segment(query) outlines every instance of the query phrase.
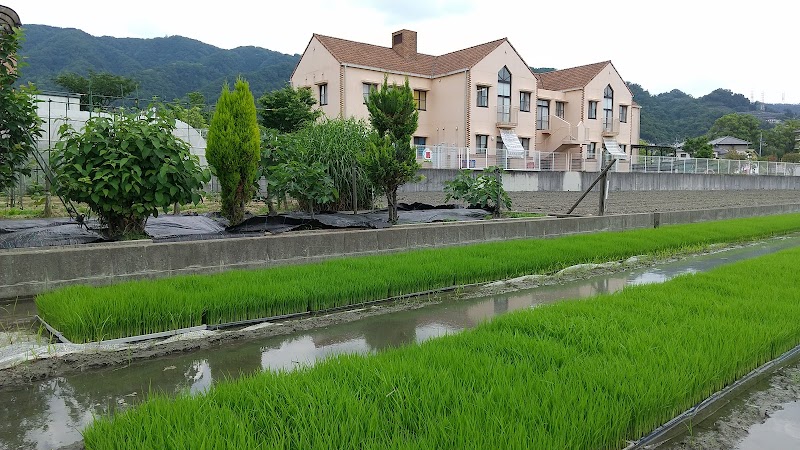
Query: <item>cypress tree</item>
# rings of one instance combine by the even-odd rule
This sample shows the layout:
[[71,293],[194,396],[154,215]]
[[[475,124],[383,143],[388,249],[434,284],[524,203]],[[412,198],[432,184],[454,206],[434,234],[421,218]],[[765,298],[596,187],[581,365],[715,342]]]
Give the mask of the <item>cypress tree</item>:
[[254,98],[246,81],[240,78],[236,81],[233,92],[229,90],[228,85],[224,85],[209,127],[206,154],[207,159],[219,181],[221,189],[222,215],[228,219],[231,226],[240,223],[243,219],[245,206],[252,198],[255,192],[254,182],[256,177],[260,155],[260,136]]

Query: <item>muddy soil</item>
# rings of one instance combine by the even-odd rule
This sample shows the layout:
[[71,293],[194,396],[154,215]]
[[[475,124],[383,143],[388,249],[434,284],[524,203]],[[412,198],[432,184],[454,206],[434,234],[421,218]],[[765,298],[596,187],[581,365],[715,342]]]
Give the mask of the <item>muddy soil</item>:
[[748,435],[752,426],[766,422],[777,411],[782,409],[782,405],[800,400],[800,363],[780,369],[758,384],[747,393],[734,399],[726,406],[700,424],[696,424],[683,436],[658,446],[658,450],[734,450]]
[[[659,211],[672,211],[769,205],[800,203],[800,191],[792,190],[744,190],[740,191],[638,191],[610,192],[606,207],[606,214],[644,213]],[[580,196],[581,192],[543,192],[510,192],[513,210],[520,211],[554,213],[565,213]],[[445,193],[439,192],[415,192],[413,193],[398,193],[398,201],[410,203],[415,201],[432,204],[444,204]],[[584,200],[574,213],[584,215],[597,215],[599,195],[592,192]]]

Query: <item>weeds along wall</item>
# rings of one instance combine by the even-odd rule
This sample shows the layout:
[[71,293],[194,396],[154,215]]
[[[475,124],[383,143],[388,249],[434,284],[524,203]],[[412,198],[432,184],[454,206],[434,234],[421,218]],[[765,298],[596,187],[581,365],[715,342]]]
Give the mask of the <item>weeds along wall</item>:
[[800,212],[800,204],[674,212],[634,214],[594,217],[524,219],[511,219],[458,223],[446,223],[400,226],[376,230],[330,231],[302,232],[234,239],[157,243],[147,240],[68,247],[0,250],[0,267],[9,269],[0,271],[0,298],[13,298],[30,296],[59,287],[76,284],[105,285],[127,280],[160,278],[174,275],[212,273],[236,269],[256,268],[321,260],[339,256],[384,253],[411,249],[462,245],[474,243],[555,236],[602,231],[616,231],[654,227],[655,223],[665,225]]

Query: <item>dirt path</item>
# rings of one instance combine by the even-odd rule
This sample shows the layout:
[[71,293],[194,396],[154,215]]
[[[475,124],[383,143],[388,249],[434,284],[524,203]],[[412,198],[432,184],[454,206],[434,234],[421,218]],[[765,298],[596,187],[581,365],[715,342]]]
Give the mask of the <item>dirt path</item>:
[[[741,191],[640,191],[610,192],[606,208],[607,214],[640,213],[663,211],[695,210],[714,208],[755,206],[800,203],[800,191],[788,190],[743,190]],[[512,209],[519,211],[556,213],[565,213],[580,196],[581,192],[561,192],[509,192],[513,204]],[[398,193],[398,200],[405,203],[418,202],[436,204],[444,203],[445,194],[441,192],[420,192],[418,193]],[[590,215],[597,213],[599,200],[598,194],[591,192],[576,210],[575,214]]]

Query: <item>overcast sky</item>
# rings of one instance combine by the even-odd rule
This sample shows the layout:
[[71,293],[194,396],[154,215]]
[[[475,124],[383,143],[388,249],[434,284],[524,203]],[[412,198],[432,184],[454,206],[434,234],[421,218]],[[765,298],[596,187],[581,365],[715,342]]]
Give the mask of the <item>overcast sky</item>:
[[316,33],[390,47],[392,32],[404,28],[418,31],[418,51],[438,55],[506,36],[530,66],[566,68],[610,59],[626,81],[639,83],[653,94],[678,89],[695,96],[702,96],[717,88],[726,88],[752,99],[775,103],[800,103],[800,7],[792,0],[762,0],[754,2],[695,0],[649,1],[645,0],[499,1],[458,0],[352,0],[259,2],[155,0],[114,1],[80,0],[0,0],[4,4],[18,12],[23,23],[79,28],[93,35],[144,38],[182,35],[220,47],[257,46],[289,54],[302,53],[312,34]]

